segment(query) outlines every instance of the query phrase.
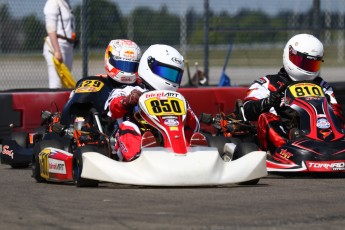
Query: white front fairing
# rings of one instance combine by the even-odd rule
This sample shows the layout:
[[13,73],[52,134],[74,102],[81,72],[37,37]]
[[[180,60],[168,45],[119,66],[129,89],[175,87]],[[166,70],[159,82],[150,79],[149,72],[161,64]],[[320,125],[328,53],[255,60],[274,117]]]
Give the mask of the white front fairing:
[[234,161],[226,162],[220,157],[217,148],[213,147],[201,146],[191,147],[185,138],[184,131],[184,124],[187,113],[187,103],[184,97],[178,92],[163,90],[158,91],[145,92],[139,99],[139,110],[141,117],[152,126],[159,130],[163,137],[164,141],[164,147],[158,147],[142,148],[140,156],[136,159],[130,162],[122,162],[116,161],[96,152],[89,152],[83,153],[83,167],[81,177],[108,182],[137,185],[158,186],[195,186],[218,185],[244,182],[260,178],[267,175],[266,164],[266,153],[259,151],[250,153]]
[[223,161],[219,156],[217,149],[212,147],[189,147],[187,155],[177,155],[168,149],[161,147],[154,147],[150,148],[144,148],[139,158],[130,162],[118,162],[96,152],[88,152],[83,154],[83,168],[81,177],[108,182],[137,185],[160,186],[195,186],[218,185],[238,183],[260,178],[267,176],[266,163],[266,153],[262,151],[258,151],[252,152],[236,160],[228,162]]

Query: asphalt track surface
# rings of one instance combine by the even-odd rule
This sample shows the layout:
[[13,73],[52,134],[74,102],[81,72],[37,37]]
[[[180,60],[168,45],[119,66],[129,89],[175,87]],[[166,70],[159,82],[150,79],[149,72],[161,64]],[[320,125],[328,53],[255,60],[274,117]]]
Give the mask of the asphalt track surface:
[[31,169],[13,169],[6,165],[0,165],[0,224],[0,229],[99,229],[169,229],[192,230],[268,229],[344,229],[345,223],[345,198],[344,193],[345,181],[343,177],[328,178],[298,177],[289,177],[285,178],[271,175],[260,180],[259,184],[254,186],[245,186],[233,185],[218,187],[189,187],[185,188],[163,187],[143,187],[104,183],[97,188],[78,188],[71,184],[37,183],[31,177]]

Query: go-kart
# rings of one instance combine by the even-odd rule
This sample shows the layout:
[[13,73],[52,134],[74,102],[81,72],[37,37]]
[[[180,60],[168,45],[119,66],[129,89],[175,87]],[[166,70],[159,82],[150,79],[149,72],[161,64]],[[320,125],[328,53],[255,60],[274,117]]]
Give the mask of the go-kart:
[[[91,124],[86,119],[91,120],[97,126],[96,130],[102,130],[99,132],[109,132],[113,128],[109,121],[107,121],[103,106],[109,95],[113,87],[108,79],[99,77],[89,77],[79,80],[73,94],[65,106],[61,113],[56,106],[56,109],[52,108],[41,113],[42,121],[41,126],[31,133],[21,132],[16,132],[8,139],[3,140],[2,145],[1,163],[10,165],[14,168],[28,167],[32,164],[34,147],[38,142],[41,147],[54,144],[56,148],[63,145],[63,149],[73,152],[80,143],[87,141],[84,135],[79,135],[75,128],[75,123],[82,123]],[[89,133],[91,128],[89,127]],[[84,130],[82,134],[86,132]]]
[[[283,87],[280,91],[285,91],[285,95],[283,99],[283,106],[277,109],[279,115],[288,121],[292,128],[287,143],[278,148],[273,151],[267,151],[267,171],[270,173],[284,174],[289,173],[297,174],[298,172],[319,174],[338,173],[345,172],[345,146],[344,129],[339,119],[334,113],[321,87],[312,82],[293,82]],[[217,134],[230,137],[239,137],[234,150],[234,156],[237,154],[243,155],[249,152],[259,149],[259,144],[257,136],[257,128],[255,123],[246,121],[243,113],[240,108],[238,113],[226,115],[221,113],[214,118],[203,118],[216,126]]]
[[326,173],[345,172],[345,145],[344,130],[340,120],[334,113],[321,87],[312,82],[294,82],[286,87],[285,91],[284,104],[282,111],[288,110],[288,115],[295,127],[288,142],[270,154],[267,158],[267,170],[270,172],[301,172]]
[[[142,135],[141,152],[139,157],[129,162],[118,161],[96,151],[80,150],[73,155],[73,176],[77,186],[94,186],[100,182],[107,182],[136,185],[155,186],[208,186],[230,184],[256,184],[263,177],[267,175],[266,164],[266,153],[262,151],[255,151],[233,160],[229,161],[222,159],[223,149],[221,154],[218,150],[218,146],[212,146],[212,136],[206,137],[200,133],[194,133],[189,140],[184,129],[187,110],[187,103],[184,97],[177,92],[163,90],[161,91],[153,91],[144,93],[139,99],[137,116],[138,124],[145,125],[146,129]],[[41,152],[58,151],[52,148],[46,148]]]

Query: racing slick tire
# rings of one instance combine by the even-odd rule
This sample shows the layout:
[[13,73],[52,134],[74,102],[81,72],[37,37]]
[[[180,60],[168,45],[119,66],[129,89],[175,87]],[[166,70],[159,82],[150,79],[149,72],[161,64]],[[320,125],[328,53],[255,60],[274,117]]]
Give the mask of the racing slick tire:
[[[249,153],[254,151],[258,151],[259,149],[257,145],[253,143],[249,142],[241,142],[243,143],[238,143],[235,149],[234,154],[234,159],[237,159]],[[254,179],[252,180],[239,183],[237,184],[242,185],[255,185],[259,183],[260,178],[256,179]]]
[[[218,150],[219,154],[224,161],[226,158],[226,153],[224,153],[224,145],[227,143],[232,143],[236,145],[241,142],[240,139],[231,137],[219,136],[214,136],[208,135],[206,137],[210,148],[211,147],[216,147]],[[228,160],[226,160],[226,161],[230,161]],[[232,158],[231,156],[230,158]]]
[[24,148],[28,147],[27,146],[28,140],[28,133],[24,132],[15,132],[11,134],[11,139],[17,142],[18,145]]
[[[11,135],[11,140],[15,141],[19,146],[23,148],[27,148],[28,146],[28,133],[24,132],[13,132]],[[15,169],[21,168],[25,168],[29,167],[29,164],[27,163],[11,163],[10,166]]]
[[73,175],[73,179],[77,187],[98,187],[99,181],[85,178],[81,178],[81,174],[83,169],[83,166],[82,155],[84,152],[97,151],[97,148],[93,146],[82,146],[77,148],[73,156],[73,169],[72,171]]
[[39,154],[43,149],[48,147],[52,147],[60,149],[64,148],[63,147],[63,145],[59,142],[56,140],[43,140],[41,141],[36,143],[33,149],[32,168],[32,177],[39,183],[47,181],[41,176],[41,172],[39,158]]
[[258,146],[254,143],[248,142],[242,142],[237,144],[234,153],[234,159],[238,159],[238,158],[242,157],[247,154],[254,151],[258,151],[259,150]]

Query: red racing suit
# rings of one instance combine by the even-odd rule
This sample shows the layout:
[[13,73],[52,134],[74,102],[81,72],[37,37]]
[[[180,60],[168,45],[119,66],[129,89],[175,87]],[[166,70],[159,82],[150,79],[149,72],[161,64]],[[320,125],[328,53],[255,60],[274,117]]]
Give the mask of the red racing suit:
[[[140,84],[139,85],[127,86],[121,89],[114,89],[110,95],[106,104],[105,105],[105,109],[109,108],[108,116],[116,120],[119,127],[115,135],[115,150],[119,160],[126,161],[130,161],[134,159],[139,156],[141,149],[141,143],[142,135],[138,126],[133,120],[126,120],[126,117],[131,117],[133,112],[128,110],[123,107],[122,102],[123,99],[130,95],[133,90],[138,90],[142,92],[149,91]],[[200,127],[199,120],[188,105],[185,130],[187,140],[189,140],[193,133],[199,131]]]
[[[261,149],[273,152],[277,148],[285,144],[289,136],[289,132],[292,127],[289,123],[288,119],[285,119],[281,116],[276,115],[281,114],[279,110],[282,107],[268,107],[264,108],[263,104],[263,100],[269,96],[271,92],[276,92],[284,85],[292,81],[289,77],[284,68],[281,68],[278,74],[268,75],[257,80],[249,87],[246,97],[244,99],[244,112],[246,119],[253,121],[257,121],[258,129],[258,137]],[[343,125],[341,109],[334,95],[333,90],[329,83],[328,83],[318,76],[312,81],[321,86],[332,107],[335,114],[340,120]]]

